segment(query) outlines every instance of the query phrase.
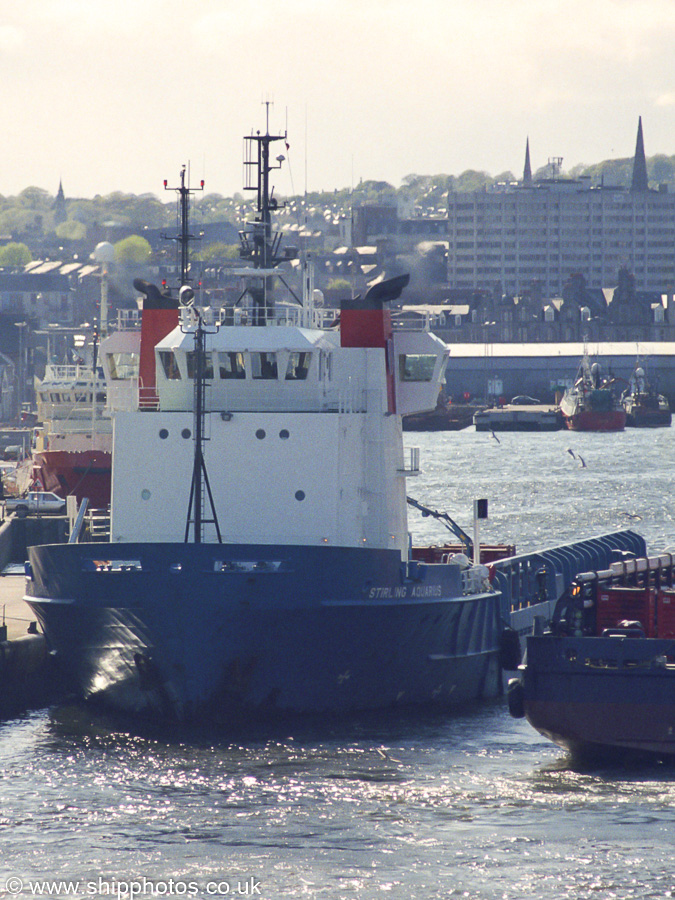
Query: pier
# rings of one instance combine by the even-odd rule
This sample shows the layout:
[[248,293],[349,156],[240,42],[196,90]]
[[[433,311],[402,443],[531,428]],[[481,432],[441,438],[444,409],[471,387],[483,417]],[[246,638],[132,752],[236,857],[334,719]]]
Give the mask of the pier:
[[506,406],[476,411],[473,417],[473,422],[477,431],[555,431],[563,428],[563,420],[559,409],[548,406],[528,406],[507,404]]

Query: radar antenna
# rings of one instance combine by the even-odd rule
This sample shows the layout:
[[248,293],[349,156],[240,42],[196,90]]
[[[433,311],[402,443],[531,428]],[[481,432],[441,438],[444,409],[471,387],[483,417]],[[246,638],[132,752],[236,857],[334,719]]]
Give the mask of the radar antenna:
[[[270,189],[270,172],[281,167],[285,159],[283,153],[277,156],[274,165],[270,160],[270,149],[273,143],[281,140],[286,141],[287,134],[271,135],[267,124],[265,135],[257,132],[244,138],[244,190],[255,191],[257,199],[256,205],[257,217],[240,232],[240,254],[243,259],[249,260],[260,273],[247,289],[253,300],[254,314],[253,325],[265,325],[269,312],[268,297],[271,293],[272,276],[271,271],[283,258],[278,254],[282,234],[272,230],[272,213],[281,208]],[[269,103],[266,114],[269,120]]]

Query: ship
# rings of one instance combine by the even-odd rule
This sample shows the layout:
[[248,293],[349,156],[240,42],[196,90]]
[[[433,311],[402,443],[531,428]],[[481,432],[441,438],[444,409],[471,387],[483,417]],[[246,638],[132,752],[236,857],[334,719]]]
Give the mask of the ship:
[[526,660],[508,686],[509,710],[514,717],[525,717],[538,732],[567,750],[574,759],[582,763],[632,759],[675,760],[675,565],[672,553],[628,559],[613,563],[607,569],[579,574],[557,603],[548,630],[527,637]]
[[[419,450],[403,446],[401,417],[434,409],[448,358],[448,347],[430,332],[394,330],[389,308],[408,284],[406,274],[372,284],[364,296],[343,299],[339,311],[314,307],[308,267],[301,297],[278,303],[273,290],[283,283],[281,239],[271,220],[277,205],[269,179],[284,157],[272,159],[274,144],[287,138],[267,130],[245,137],[247,189],[255,192],[256,216],[241,231],[242,293],[234,307],[199,306],[183,251],[179,286],[175,291],[136,281],[144,300],[140,333],[101,347],[104,370],[110,353],[127,353],[127,375],[107,384],[113,431],[109,542],[80,542],[79,518],[67,544],[34,546],[28,551],[26,596],[66,677],[79,696],[118,711],[169,720],[234,722],[243,717],[385,709],[410,705],[449,708],[499,694],[502,683],[501,656],[507,626],[489,568],[450,551],[433,563],[414,556],[408,531],[406,483],[419,472]],[[188,241],[187,212],[190,193],[182,171],[179,193],[184,251]]]
[[106,413],[106,382],[101,368],[94,362],[90,365],[79,362],[64,364],[47,363],[43,378],[35,384],[38,415],[41,426],[35,429],[31,476],[32,484],[42,490],[53,492],[64,498],[73,494],[79,503],[86,497],[92,507],[103,508],[109,504],[110,495],[112,452],[112,424]]
[[626,423],[626,413],[615,391],[615,380],[602,378],[598,362],[591,364],[586,347],[573,386],[566,390],[560,402],[560,409],[566,428],[575,431],[586,431],[609,432],[622,431]]
[[622,398],[622,403],[626,413],[626,427],[662,427],[671,425],[672,415],[668,399],[659,393],[647,378],[644,368],[638,364],[630,380],[629,386]]

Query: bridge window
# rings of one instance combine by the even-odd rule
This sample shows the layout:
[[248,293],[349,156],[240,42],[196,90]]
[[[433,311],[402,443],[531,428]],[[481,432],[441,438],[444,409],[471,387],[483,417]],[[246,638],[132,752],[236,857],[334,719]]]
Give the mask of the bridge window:
[[[197,362],[197,351],[188,351],[186,355],[187,357],[187,362],[188,378],[193,379],[196,377]],[[210,352],[205,352],[203,360],[203,375],[205,379],[210,380],[214,379],[212,356]]]
[[399,354],[399,377],[402,382],[428,382],[432,380],[437,359],[436,355],[422,354]]
[[118,380],[132,379],[138,377],[139,367],[139,359],[138,354],[127,352],[118,352],[116,353],[107,353],[107,360],[111,379]]
[[311,361],[311,352],[298,352],[294,351],[290,353],[288,363],[285,380],[305,380],[308,374]]
[[219,352],[219,371],[221,379],[244,379],[246,374],[245,369],[244,357],[242,353],[232,352]]
[[159,354],[165,377],[169,380],[180,380],[181,376],[177,361],[173,351],[160,350]]
[[251,352],[252,378],[257,379],[276,380],[278,376],[277,362],[275,353],[267,352]]

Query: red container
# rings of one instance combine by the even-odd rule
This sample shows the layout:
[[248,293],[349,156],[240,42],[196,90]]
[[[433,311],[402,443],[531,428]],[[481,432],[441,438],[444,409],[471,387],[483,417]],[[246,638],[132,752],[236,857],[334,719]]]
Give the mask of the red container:
[[656,635],[658,638],[669,639],[675,638],[675,588],[663,589],[659,592],[657,599]]
[[[618,627],[620,622],[627,621],[638,621],[648,637],[655,637],[656,599],[656,592],[654,588],[634,587],[613,587],[600,589],[598,595],[597,620],[597,634],[601,635],[604,629]],[[675,591],[672,598],[675,607]]]

